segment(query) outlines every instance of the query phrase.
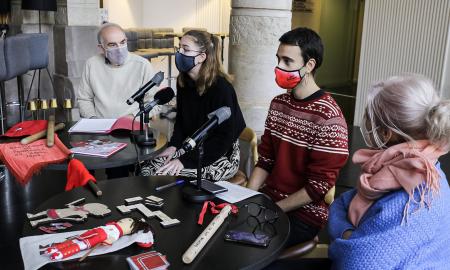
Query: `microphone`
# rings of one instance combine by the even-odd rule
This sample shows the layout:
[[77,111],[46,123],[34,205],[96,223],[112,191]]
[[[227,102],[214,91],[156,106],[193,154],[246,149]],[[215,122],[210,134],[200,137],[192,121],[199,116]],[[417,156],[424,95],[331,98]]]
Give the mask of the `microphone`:
[[156,105],[162,105],[168,103],[175,95],[174,90],[170,87],[166,87],[157,92],[154,96],[154,100],[150,102],[144,107],[143,111],[140,111],[137,116],[150,112]]
[[153,78],[147,83],[143,86],[126,101],[126,102],[128,105],[132,105],[136,100],[142,98],[145,94],[147,92],[153,87],[156,85],[159,86],[162,81],[163,81],[164,77],[164,73],[161,71],[159,71],[159,72],[155,74]]
[[224,121],[228,119],[231,115],[231,111],[229,107],[225,106],[211,112],[208,116],[209,120],[200,127],[192,136],[187,138],[183,143],[181,148],[186,152],[193,150],[196,146],[207,134],[209,130],[219,125]]

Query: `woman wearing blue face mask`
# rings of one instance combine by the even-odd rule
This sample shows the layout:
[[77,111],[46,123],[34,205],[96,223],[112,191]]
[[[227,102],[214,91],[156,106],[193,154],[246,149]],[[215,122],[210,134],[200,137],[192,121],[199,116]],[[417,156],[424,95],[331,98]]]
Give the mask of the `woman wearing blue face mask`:
[[229,107],[231,111],[231,117],[209,132],[203,144],[204,152],[202,162],[203,168],[202,172],[203,178],[215,181],[229,179],[235,175],[239,166],[239,154],[238,137],[245,127],[245,123],[237,99],[235,91],[230,82],[229,76],[224,72],[220,59],[220,49],[219,38],[205,31],[192,30],[185,33],[180,42],[180,47],[177,51],[175,57],[176,66],[180,73],[177,79],[177,115],[173,135],[169,143],[169,147],[153,160],[145,162],[141,169],[141,174],[145,176],[150,175],[179,175],[195,177],[197,173],[196,169],[198,161],[197,151],[186,152],[182,151],[177,151],[181,146],[186,138],[190,136],[208,120],[208,114],[224,106]]

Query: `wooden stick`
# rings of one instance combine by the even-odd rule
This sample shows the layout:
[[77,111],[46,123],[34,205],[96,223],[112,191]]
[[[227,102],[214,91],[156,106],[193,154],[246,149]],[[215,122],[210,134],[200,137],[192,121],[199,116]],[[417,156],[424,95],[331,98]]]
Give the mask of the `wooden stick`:
[[[25,145],[33,142],[46,136],[47,132],[47,130],[42,130],[44,131],[39,132],[22,139],[20,142]],[[59,123],[54,127],[54,131],[58,131],[64,129],[65,125],[64,123]]]
[[89,186],[96,196],[98,197],[102,196],[102,192],[94,181],[90,180],[89,179],[88,184]]
[[[88,185],[91,189],[92,192],[98,197],[102,196],[102,192],[98,186],[94,181],[90,180],[89,179],[87,183]],[[69,159],[70,160],[74,158],[74,154],[73,153],[68,156]]]
[[54,141],[55,123],[55,115],[50,115],[49,117],[47,129],[47,145],[48,147],[52,147],[54,145]]
[[225,219],[231,211],[231,205],[226,205],[221,211],[210,223],[191,245],[183,255],[182,260],[186,265],[192,262],[200,252],[214,234],[223,223]]
[[88,257],[90,253],[96,249],[101,243],[98,243],[93,247],[78,260],[79,262],[83,261],[86,257]]

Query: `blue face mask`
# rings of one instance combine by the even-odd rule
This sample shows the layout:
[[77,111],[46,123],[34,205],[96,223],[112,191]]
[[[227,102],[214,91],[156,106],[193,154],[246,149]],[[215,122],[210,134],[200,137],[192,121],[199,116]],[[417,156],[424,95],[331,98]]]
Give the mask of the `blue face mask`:
[[181,72],[187,72],[189,71],[196,66],[195,61],[195,57],[201,54],[199,54],[195,56],[191,56],[185,55],[179,52],[176,52],[175,55],[175,62],[177,69]]

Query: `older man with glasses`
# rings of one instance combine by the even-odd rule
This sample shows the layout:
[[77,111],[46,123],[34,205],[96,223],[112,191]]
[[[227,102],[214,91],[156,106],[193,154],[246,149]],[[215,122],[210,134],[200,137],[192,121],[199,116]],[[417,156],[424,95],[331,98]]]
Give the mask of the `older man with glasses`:
[[[139,56],[129,53],[127,47],[127,39],[123,30],[119,25],[112,23],[106,23],[101,26],[97,35],[98,43],[98,47],[101,53],[88,59],[77,92],[77,98],[80,110],[80,114],[82,118],[116,118],[138,112],[138,104],[127,105],[126,100],[138,89],[146,83],[153,77],[154,73],[153,69],[149,61]],[[157,89],[155,88],[148,92],[145,98],[146,101],[151,99]],[[151,113],[156,113],[160,109],[156,108]]]
[[[154,76],[154,71],[149,61],[141,57],[128,52],[126,35],[123,30],[119,25],[112,23],[107,23],[102,25],[98,32],[97,38],[98,42],[98,47],[101,53],[88,59],[77,92],[77,97],[81,118],[117,118],[128,115],[135,115],[139,110],[139,106],[136,102],[130,106],[126,102],[127,99]],[[127,177],[128,173],[131,168],[125,167],[119,167],[117,168],[110,168],[106,170],[107,178],[120,177]],[[152,99],[158,88],[153,88],[148,92],[144,98],[145,102]],[[159,111],[158,105],[151,112],[150,117]]]

